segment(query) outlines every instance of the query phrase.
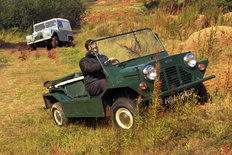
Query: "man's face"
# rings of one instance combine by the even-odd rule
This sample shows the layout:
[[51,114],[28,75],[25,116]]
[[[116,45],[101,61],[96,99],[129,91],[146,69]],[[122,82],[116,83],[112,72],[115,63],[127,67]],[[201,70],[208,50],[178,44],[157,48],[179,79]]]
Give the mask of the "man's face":
[[[94,41],[91,45],[92,48],[96,54],[97,56],[99,54],[98,49],[98,47],[96,43]],[[90,49],[91,49],[91,48],[90,47]]]

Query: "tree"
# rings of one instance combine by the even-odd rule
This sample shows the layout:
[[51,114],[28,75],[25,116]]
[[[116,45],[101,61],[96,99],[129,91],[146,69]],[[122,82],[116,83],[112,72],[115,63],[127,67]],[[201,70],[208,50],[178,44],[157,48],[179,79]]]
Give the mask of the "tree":
[[34,24],[39,22],[53,18],[60,17],[70,20],[71,25],[73,26],[80,23],[81,19],[81,15],[84,13],[85,9],[84,5],[82,4],[81,0],[68,0],[70,1],[62,0],[1,0],[0,3],[0,19],[1,23],[0,27],[1,29],[1,26],[6,29],[10,28],[15,27],[22,29],[26,29],[30,27]]

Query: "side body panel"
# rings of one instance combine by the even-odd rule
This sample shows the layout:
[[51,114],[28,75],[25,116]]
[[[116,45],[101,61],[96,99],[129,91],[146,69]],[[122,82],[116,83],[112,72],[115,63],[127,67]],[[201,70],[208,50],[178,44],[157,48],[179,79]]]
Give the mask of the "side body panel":
[[86,97],[75,98],[69,101],[65,101],[61,102],[61,105],[63,110],[66,117],[104,117],[104,112],[102,102],[100,97],[88,97],[90,96]]
[[[53,103],[57,102],[60,102],[63,110],[66,117],[104,117],[104,113],[102,101],[100,96],[92,97],[90,97],[85,89],[83,80],[79,80],[79,81],[72,82],[64,85],[57,88],[51,88],[49,93],[43,95],[45,102],[46,109],[47,108],[51,108]],[[81,73],[75,73],[66,77],[56,80],[59,81],[67,80],[71,78],[72,78]],[[52,81],[55,82],[57,81]]]

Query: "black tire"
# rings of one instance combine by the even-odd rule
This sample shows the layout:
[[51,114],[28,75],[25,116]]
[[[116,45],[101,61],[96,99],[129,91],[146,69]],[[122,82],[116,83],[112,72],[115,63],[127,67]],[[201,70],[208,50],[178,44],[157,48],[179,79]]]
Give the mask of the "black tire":
[[199,99],[200,104],[202,104],[202,105],[206,103],[208,100],[208,96],[207,91],[203,83],[200,83],[198,91],[198,94],[200,98]]
[[37,48],[38,47],[34,44],[31,44],[30,46],[31,50],[36,50]]
[[55,123],[59,126],[68,126],[69,122],[69,118],[68,118],[65,116],[61,106],[59,102],[58,102],[54,104],[53,103],[52,109],[52,113]]
[[135,117],[137,113],[137,108],[136,103],[135,103],[131,100],[128,98],[118,98],[114,103],[111,108],[111,118],[113,122],[115,127],[121,129],[130,129],[134,127],[135,125]]
[[68,47],[72,47],[70,46],[74,47],[73,40],[72,36],[71,38],[70,36],[68,39]]
[[53,36],[52,39],[52,47],[55,48],[59,46],[59,40],[57,36]]
[[48,41],[46,45],[47,46],[47,50],[51,50],[53,47],[51,41]]

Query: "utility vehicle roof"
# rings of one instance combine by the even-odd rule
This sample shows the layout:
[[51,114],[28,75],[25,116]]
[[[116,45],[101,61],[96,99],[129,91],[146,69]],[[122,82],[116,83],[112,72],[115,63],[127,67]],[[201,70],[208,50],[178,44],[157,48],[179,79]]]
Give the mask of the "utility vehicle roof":
[[38,23],[34,24],[34,26],[44,23],[54,20],[59,20],[69,22],[67,19],[59,18],[54,18],[49,20],[48,20]]

